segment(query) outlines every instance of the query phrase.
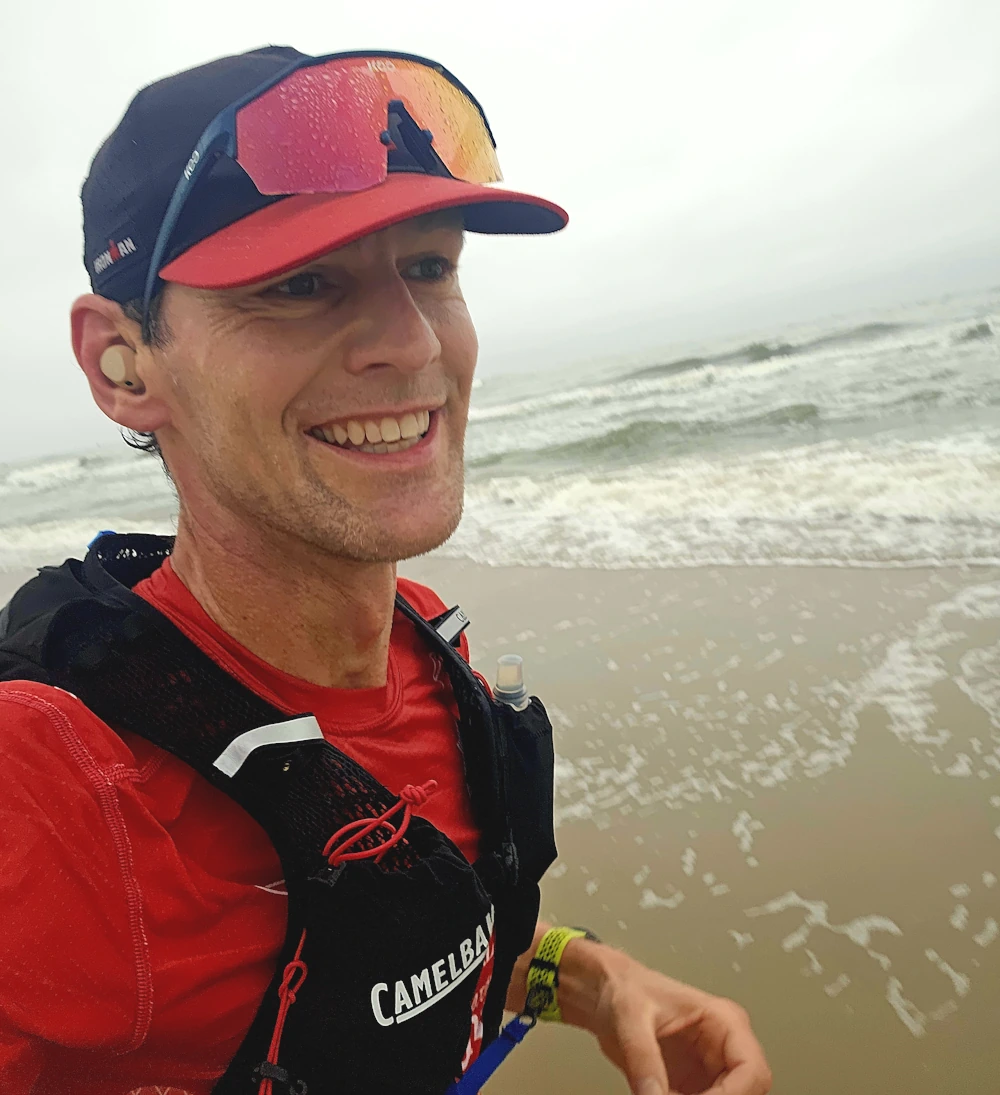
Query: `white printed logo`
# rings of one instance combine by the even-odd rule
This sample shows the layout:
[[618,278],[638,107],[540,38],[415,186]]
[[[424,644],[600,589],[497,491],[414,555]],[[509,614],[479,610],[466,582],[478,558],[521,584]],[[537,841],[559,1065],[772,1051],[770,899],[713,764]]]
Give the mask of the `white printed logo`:
[[127,237],[120,241],[109,240],[109,247],[96,257],[93,265],[95,276],[99,274],[118,261],[135,253],[137,249],[131,237]]
[[200,152],[195,148],[184,169],[183,174],[186,180],[189,180],[194,170],[200,159]]
[[465,938],[456,950],[410,976],[408,981],[404,978],[396,980],[391,990],[388,982],[379,982],[372,987],[370,997],[373,1014],[380,1026],[386,1027],[405,1022],[430,1008],[483,965],[489,954],[494,921],[494,911],[492,907],[483,925],[477,926],[474,937]]

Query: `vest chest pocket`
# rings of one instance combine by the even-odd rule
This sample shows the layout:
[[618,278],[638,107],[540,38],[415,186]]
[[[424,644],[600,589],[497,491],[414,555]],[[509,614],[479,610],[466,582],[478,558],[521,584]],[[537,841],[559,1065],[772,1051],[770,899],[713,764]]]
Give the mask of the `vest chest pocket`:
[[519,712],[504,704],[493,704],[493,710],[505,751],[505,778],[513,838],[517,849],[522,877],[536,882],[557,856],[553,825],[554,797],[554,756],[551,723],[541,702],[533,696],[528,707]]

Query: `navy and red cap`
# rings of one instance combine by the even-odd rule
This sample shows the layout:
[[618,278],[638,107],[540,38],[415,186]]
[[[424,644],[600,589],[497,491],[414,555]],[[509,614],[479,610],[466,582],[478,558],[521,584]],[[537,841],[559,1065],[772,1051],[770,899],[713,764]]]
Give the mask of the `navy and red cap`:
[[[416,172],[391,174],[382,185],[349,194],[262,195],[236,161],[221,155],[185,205],[160,272],[162,279],[202,288],[219,288],[262,281],[399,221],[444,208],[462,207],[468,231],[495,234],[531,234],[557,231],[568,222],[564,210],[538,197]],[[84,260],[94,292],[122,303],[142,298],[151,253],[171,195],[203,130],[221,110],[305,55],[291,48],[271,46],[216,60],[153,83],[136,94],[119,124],[97,152],[81,193],[84,224]]]

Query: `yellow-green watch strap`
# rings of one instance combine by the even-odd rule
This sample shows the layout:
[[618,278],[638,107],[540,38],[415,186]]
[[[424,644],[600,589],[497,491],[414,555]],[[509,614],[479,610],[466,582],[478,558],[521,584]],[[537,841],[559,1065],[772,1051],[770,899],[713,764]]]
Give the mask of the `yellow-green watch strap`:
[[566,946],[571,940],[579,938],[597,938],[585,930],[567,927],[553,927],[543,935],[528,969],[527,978],[527,998],[526,1009],[543,1021],[562,1022],[562,1017],[557,998],[559,964]]

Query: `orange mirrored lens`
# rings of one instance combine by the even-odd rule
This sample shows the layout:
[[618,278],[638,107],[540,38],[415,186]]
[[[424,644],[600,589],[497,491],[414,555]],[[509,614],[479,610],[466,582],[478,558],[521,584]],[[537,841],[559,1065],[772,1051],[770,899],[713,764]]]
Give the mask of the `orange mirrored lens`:
[[351,67],[334,63],[299,69],[244,107],[237,114],[237,160],[263,194],[351,192],[379,184],[386,176],[386,154],[378,136],[386,114],[381,89],[370,79],[358,76]]
[[432,146],[454,178],[473,183],[498,182],[502,176],[487,125],[474,103],[444,75],[427,65],[407,60],[376,56],[338,59],[297,70],[237,113],[237,159],[262,193],[275,194],[360,191],[386,180],[387,149],[379,137],[386,127],[389,101],[400,99],[417,124],[432,133]]
[[433,132],[433,147],[454,176],[469,182],[482,183],[499,182],[502,178],[495,150],[486,125],[478,110],[465,94],[443,75],[429,67],[413,61],[388,59],[380,63],[394,66],[380,71],[390,94],[386,97],[401,99],[417,124]]

